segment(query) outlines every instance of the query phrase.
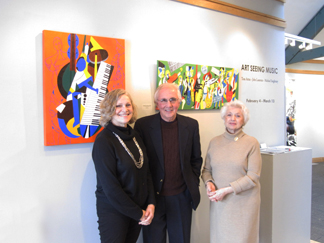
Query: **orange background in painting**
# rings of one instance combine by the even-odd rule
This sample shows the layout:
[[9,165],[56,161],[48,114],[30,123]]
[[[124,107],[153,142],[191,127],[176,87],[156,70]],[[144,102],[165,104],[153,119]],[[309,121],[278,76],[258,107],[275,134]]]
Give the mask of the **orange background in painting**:
[[[69,137],[62,132],[58,123],[56,107],[65,102],[65,98],[62,97],[58,89],[57,81],[57,77],[60,71],[70,60],[67,55],[67,51],[69,47],[68,41],[68,37],[71,33],[60,32],[44,30],[43,33],[43,96],[44,118],[44,146],[71,144],[86,143],[93,142],[99,131],[90,138],[84,138],[81,136],[77,138],[73,138]],[[93,37],[98,44],[104,49],[108,51],[108,59],[103,62],[115,66],[108,85],[108,91],[110,91],[118,88],[125,89],[125,40],[121,39],[101,37],[96,36],[86,35],[86,43],[90,43],[90,37]],[[77,47],[79,54],[79,58],[83,50],[84,34],[76,34],[79,38],[79,43]]]

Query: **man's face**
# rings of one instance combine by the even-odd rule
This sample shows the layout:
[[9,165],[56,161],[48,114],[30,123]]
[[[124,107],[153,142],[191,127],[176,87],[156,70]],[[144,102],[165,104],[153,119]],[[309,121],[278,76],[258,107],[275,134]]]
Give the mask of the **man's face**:
[[159,93],[158,98],[157,107],[159,108],[161,117],[164,121],[169,122],[174,121],[176,117],[177,112],[180,105],[180,101],[178,95],[178,90],[175,88],[165,87],[167,88],[162,88]]

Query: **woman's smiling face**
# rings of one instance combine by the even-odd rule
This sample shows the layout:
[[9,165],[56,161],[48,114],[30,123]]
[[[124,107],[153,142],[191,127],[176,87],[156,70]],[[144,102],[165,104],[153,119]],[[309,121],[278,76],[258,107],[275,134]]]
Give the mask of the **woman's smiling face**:
[[132,104],[128,96],[126,95],[122,95],[117,102],[116,107],[115,113],[112,118],[111,121],[115,126],[126,127],[128,123],[131,119],[133,115],[133,109]]

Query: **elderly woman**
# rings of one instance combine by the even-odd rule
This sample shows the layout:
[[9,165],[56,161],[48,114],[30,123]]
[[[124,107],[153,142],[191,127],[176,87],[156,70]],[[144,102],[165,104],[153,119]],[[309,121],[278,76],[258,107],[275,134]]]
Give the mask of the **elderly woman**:
[[260,202],[260,185],[259,180],[261,169],[261,155],[258,141],[253,137],[249,136],[242,131],[243,127],[247,122],[249,118],[249,112],[245,105],[241,102],[237,100],[225,104],[221,111],[221,116],[225,123],[226,131],[221,135],[216,137],[211,140],[208,148],[204,167],[202,173],[202,178],[205,183],[207,191],[207,195],[211,201],[210,206],[210,242],[221,243],[259,243],[259,224]]
[[101,114],[100,123],[104,128],[96,138],[93,148],[92,155],[97,175],[97,188],[96,193],[98,222],[101,241],[109,243],[114,242],[123,243],[136,242],[138,238],[142,225],[149,225],[153,219],[155,206],[155,200],[152,180],[149,171],[148,160],[143,142],[139,135],[127,124],[133,123],[136,119],[136,109],[130,96],[125,90],[117,89],[106,94],[106,95],[100,106],[101,110]]

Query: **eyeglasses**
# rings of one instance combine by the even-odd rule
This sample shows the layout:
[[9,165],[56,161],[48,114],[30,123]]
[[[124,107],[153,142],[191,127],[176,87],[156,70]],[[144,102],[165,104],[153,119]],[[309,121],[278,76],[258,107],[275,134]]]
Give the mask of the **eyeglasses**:
[[174,104],[178,99],[174,97],[170,98],[169,100],[165,98],[164,98],[160,100],[157,100],[162,104],[167,104],[168,102],[168,101],[172,104]]

